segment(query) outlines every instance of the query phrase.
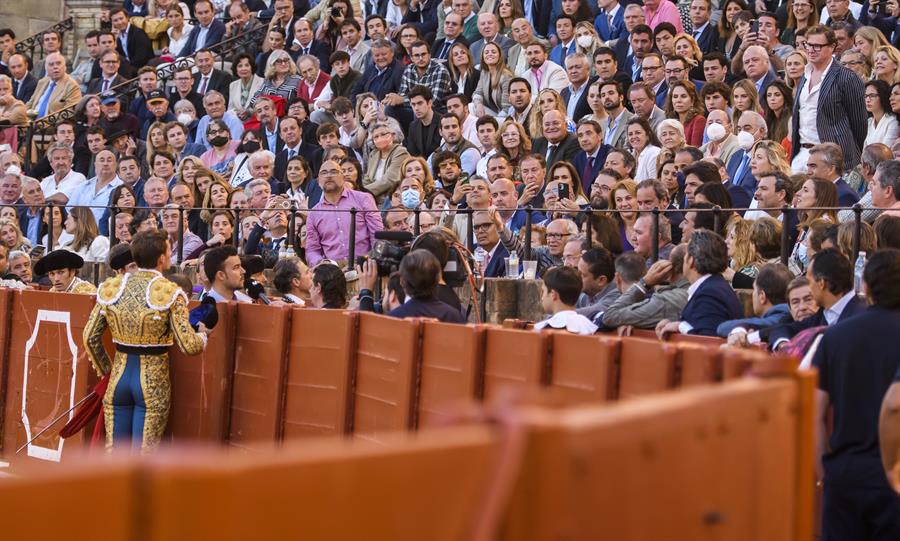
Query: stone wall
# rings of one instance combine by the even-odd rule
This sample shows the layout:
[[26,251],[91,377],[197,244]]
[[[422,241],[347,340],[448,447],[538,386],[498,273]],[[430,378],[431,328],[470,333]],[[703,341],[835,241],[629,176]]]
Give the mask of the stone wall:
[[61,0],[7,0],[0,3],[0,27],[12,28],[19,40],[41,31],[59,21],[65,17],[65,3]]

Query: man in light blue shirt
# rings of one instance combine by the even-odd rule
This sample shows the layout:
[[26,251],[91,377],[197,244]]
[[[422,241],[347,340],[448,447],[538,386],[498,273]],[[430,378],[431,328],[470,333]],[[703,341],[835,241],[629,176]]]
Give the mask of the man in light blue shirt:
[[208,151],[211,147],[206,137],[208,126],[211,120],[222,120],[228,126],[232,140],[239,141],[244,131],[243,124],[234,113],[230,111],[226,111],[226,101],[224,96],[219,92],[214,90],[210,90],[203,96],[203,104],[207,114],[200,119],[196,131],[195,143],[203,145]]
[[117,162],[114,154],[108,150],[102,150],[95,156],[95,170],[97,175],[75,189],[71,194],[67,210],[77,206],[90,207],[98,224],[109,202],[110,196],[113,190],[123,183],[117,176]]

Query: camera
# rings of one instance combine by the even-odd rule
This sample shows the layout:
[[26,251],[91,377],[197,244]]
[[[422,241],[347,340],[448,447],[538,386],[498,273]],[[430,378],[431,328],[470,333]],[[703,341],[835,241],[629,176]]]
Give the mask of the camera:
[[332,7],[330,13],[332,17],[339,17],[343,16],[343,9],[334,7]]
[[368,257],[376,263],[378,276],[383,277],[389,276],[393,272],[399,269],[400,263],[404,256],[410,251],[410,247],[413,237],[411,233],[381,231],[375,234],[376,241]]

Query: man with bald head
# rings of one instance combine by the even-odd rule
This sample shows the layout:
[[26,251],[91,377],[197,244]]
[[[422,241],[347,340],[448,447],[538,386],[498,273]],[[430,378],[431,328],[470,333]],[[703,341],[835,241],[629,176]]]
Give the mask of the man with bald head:
[[69,107],[77,105],[81,99],[82,95],[79,84],[67,74],[65,57],[60,52],[55,52],[48,55],[45,60],[46,76],[39,80],[32,96],[26,107],[37,111],[37,119]]
[[770,83],[774,81],[776,77],[773,71],[769,55],[765,48],[756,44],[747,48],[744,52],[742,56],[744,71],[748,80],[753,82],[761,99],[765,97],[765,90]]
[[448,60],[450,48],[456,43],[469,44],[468,40],[462,35],[463,27],[463,19],[458,13],[452,11],[445,16],[443,24],[444,38],[435,41],[430,53],[434,59],[444,61]]
[[755,143],[766,138],[767,134],[767,128],[765,120],[760,114],[753,111],[746,111],[741,114],[737,128],[737,133],[746,132],[751,136],[738,136],[739,150],[735,152],[727,163],[726,169],[733,185],[742,187],[751,194],[755,192],[757,184],[757,180],[753,175],[750,169],[749,162],[751,157],[750,152]]
[[[537,274],[541,275],[550,268],[563,265],[563,251],[568,240],[578,234],[578,226],[573,220],[563,219],[557,219],[550,222],[546,229],[547,244],[545,246],[533,247],[531,251],[531,260],[537,260]],[[524,241],[520,235],[516,235],[504,225],[503,219],[495,208],[489,210],[500,234],[500,241],[510,253],[515,250],[521,260],[525,260],[525,248]]]
[[[505,227],[511,231],[514,235],[518,235],[522,227],[524,227],[526,222],[526,213],[524,209],[518,207],[518,195],[515,183],[508,178],[498,178],[492,182],[490,189],[491,197],[491,205],[497,209]],[[539,212],[534,212],[532,218],[533,223],[538,223],[544,220],[544,216]]]
[[571,162],[580,149],[577,136],[567,131],[566,118],[558,111],[553,110],[546,113],[542,120],[542,137],[537,138],[534,142],[532,152],[544,156],[548,171],[556,162],[563,161]]
[[481,53],[485,45],[492,42],[500,46],[505,56],[508,55],[510,48],[514,45],[514,41],[500,33],[500,25],[499,20],[496,14],[490,12],[484,13],[479,13],[477,23],[478,29],[481,39],[477,40],[470,46],[470,50],[475,62],[477,69],[480,64]]
[[507,59],[507,64],[511,71],[517,76],[522,76],[528,68],[528,62],[525,50],[528,44],[535,40],[534,30],[526,18],[519,18],[514,20],[511,26],[511,36],[515,43],[511,47],[508,52]]
[[[731,158],[736,152],[740,150],[737,137],[733,132],[733,128],[731,118],[729,114],[722,110],[716,109],[710,111],[707,117],[706,128],[706,134],[709,141],[699,149],[704,152],[704,157],[711,157],[720,159],[723,163],[728,164]],[[712,127],[713,123],[721,127]]]
[[109,201],[110,195],[115,188],[124,183],[117,176],[117,160],[112,151],[104,149],[97,153],[94,159],[96,176],[90,179],[73,190],[70,195],[68,203],[70,208],[78,206],[94,207],[90,209],[98,224],[105,211],[105,207]]

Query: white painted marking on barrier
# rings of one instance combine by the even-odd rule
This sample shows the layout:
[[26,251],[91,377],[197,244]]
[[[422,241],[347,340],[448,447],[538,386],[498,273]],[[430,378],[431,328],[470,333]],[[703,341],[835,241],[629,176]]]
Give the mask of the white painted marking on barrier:
[[[71,316],[69,312],[46,310],[40,309],[37,314],[32,334],[26,343],[24,359],[24,372],[22,392],[22,420],[26,434],[26,441],[30,441],[32,437],[32,432],[26,409],[29,361],[30,352],[37,340],[41,322],[59,323],[65,326],[68,343],[72,357],[71,367],[72,371],[69,405],[66,409],[73,408],[75,401],[76,373],[76,366],[78,355],[78,348],[73,338],[71,330]],[[59,462],[62,454],[64,439],[60,438],[56,449],[42,447],[32,443],[27,446],[27,456],[38,459]],[[73,417],[74,412],[69,413],[69,421]]]

